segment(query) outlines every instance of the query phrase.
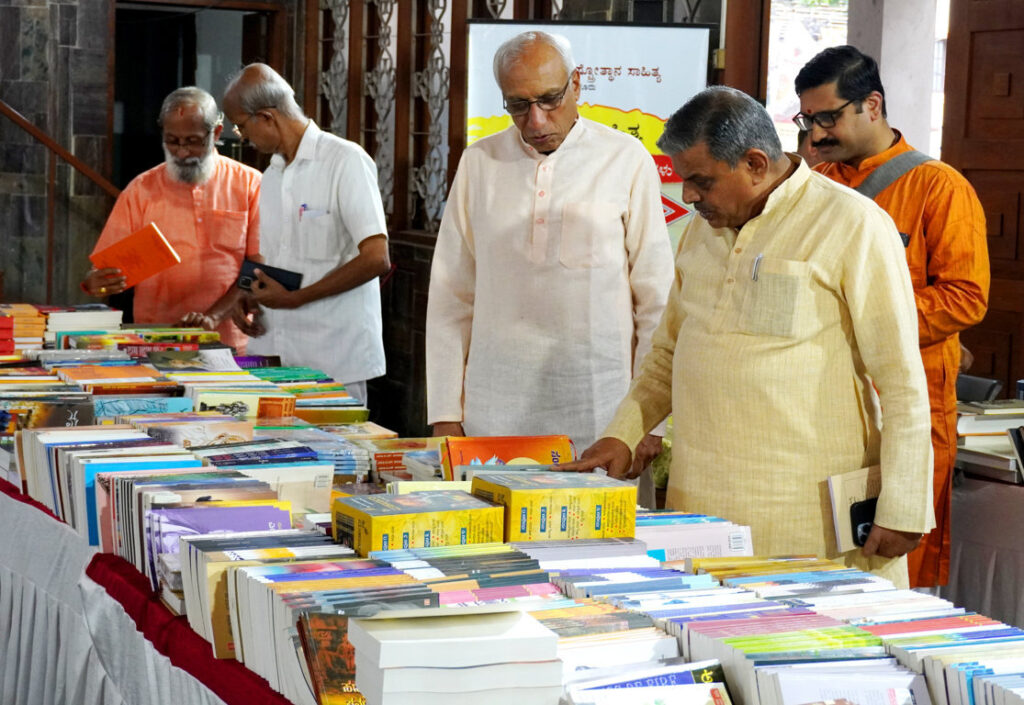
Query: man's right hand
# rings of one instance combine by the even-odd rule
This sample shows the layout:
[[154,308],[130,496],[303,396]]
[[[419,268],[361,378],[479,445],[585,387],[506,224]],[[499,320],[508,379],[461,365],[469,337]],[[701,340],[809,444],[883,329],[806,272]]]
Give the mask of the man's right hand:
[[466,436],[461,422],[439,422],[434,424],[433,425],[433,436],[454,436],[461,437]]
[[125,291],[126,278],[118,268],[106,268],[102,269],[90,269],[80,287],[91,296],[99,298]]
[[263,322],[262,308],[254,300],[247,296],[243,296],[231,310],[231,318],[235,325],[246,335],[252,337],[259,337],[266,333],[266,328]]
[[604,468],[609,476],[618,479],[631,479],[632,454],[627,445],[617,438],[606,437],[600,439],[582,453],[581,458],[576,461],[556,466],[552,469],[569,472],[589,472],[599,467]]

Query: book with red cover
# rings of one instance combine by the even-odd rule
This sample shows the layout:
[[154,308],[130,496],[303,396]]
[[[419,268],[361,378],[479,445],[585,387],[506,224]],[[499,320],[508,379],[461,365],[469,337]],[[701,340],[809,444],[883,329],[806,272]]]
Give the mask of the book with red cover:
[[118,268],[126,278],[125,287],[129,288],[150,277],[180,262],[180,257],[155,224],[151,222],[139,230],[108,247],[89,256],[90,260],[97,269],[110,268]]

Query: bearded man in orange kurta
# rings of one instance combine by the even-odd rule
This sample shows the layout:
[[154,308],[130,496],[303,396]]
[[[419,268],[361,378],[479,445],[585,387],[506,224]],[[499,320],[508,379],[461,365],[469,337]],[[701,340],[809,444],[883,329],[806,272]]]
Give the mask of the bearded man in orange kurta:
[[[219,154],[215,145],[222,131],[222,117],[211,94],[196,87],[182,87],[169,94],[163,103],[158,121],[162,130],[165,162],[135,177],[120,195],[93,251],[97,252],[117,242],[153,221],[181,257],[181,262],[141,282],[135,287],[134,322],[195,325],[220,332],[221,341],[242,353],[248,340],[229,315],[241,293],[235,285],[243,258],[259,256],[259,171]],[[83,291],[98,298],[125,290],[125,278],[118,268],[91,269],[82,283]]]
[[810,131],[811,144],[823,161],[816,170],[872,198],[893,218],[905,247],[917,307],[919,342],[928,384],[931,411],[936,527],[908,557],[910,584],[914,587],[932,587],[948,583],[949,572],[952,471],[956,455],[956,380],[960,359],[959,332],[983,320],[987,307],[990,278],[984,211],[970,183],[951,166],[915,151],[899,132],[890,127],[886,119],[884,91],[876,62],[850,45],[823,50],[802,68],[795,81],[801,112],[793,118],[799,127]]

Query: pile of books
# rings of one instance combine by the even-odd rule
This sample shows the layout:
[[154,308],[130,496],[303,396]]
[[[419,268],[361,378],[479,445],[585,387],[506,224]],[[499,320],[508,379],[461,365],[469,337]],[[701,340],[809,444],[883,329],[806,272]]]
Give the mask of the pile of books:
[[0,355],[20,355],[23,351],[41,349],[43,345],[46,326],[46,319],[36,307],[29,304],[12,303],[14,304],[0,304]]
[[956,466],[966,472],[991,479],[1014,484],[1024,484],[1024,464],[1024,399],[1001,399],[999,400],[958,403],[958,442]]
[[349,622],[348,638],[355,650],[355,684],[368,703],[387,705],[430,702],[471,705],[483,702],[499,705],[556,702],[562,692],[560,663],[557,658],[557,636],[527,612],[503,612],[425,617],[354,619]]
[[637,511],[635,537],[645,543],[650,554],[662,561],[673,561],[693,557],[724,556],[753,556],[753,547],[750,527],[736,524],[718,517],[674,511]]
[[36,306],[46,317],[45,342],[53,347],[57,342],[58,336],[64,333],[85,331],[102,332],[115,331],[121,327],[123,313],[100,302],[85,304],[62,306]]

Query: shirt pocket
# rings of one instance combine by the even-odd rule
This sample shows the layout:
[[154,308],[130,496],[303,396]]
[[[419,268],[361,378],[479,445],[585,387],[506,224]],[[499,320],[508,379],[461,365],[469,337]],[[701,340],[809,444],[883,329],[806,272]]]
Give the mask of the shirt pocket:
[[299,222],[299,254],[303,259],[317,261],[328,259],[337,259],[339,255],[337,238],[331,213],[326,210],[308,209],[303,214]]
[[751,278],[745,279],[746,287],[740,319],[740,328],[743,333],[789,338],[799,337],[804,331],[810,292],[811,266],[806,262],[769,257],[763,257],[754,263]]
[[244,254],[248,231],[248,213],[244,211],[238,211],[211,209],[208,213],[211,227],[208,231],[208,247],[232,254],[240,252]]
[[612,202],[567,202],[563,207],[559,249],[559,259],[562,265],[568,268],[596,268],[614,264],[624,256],[624,229],[621,209]]

